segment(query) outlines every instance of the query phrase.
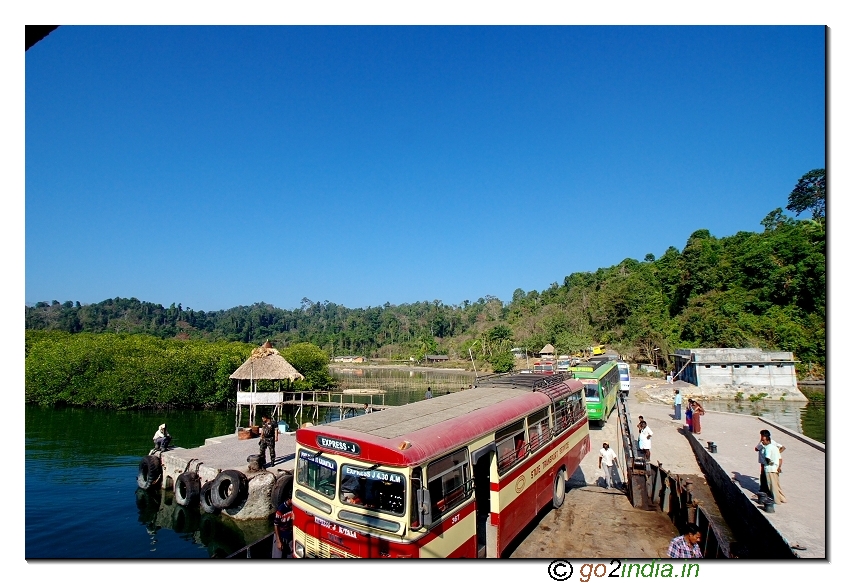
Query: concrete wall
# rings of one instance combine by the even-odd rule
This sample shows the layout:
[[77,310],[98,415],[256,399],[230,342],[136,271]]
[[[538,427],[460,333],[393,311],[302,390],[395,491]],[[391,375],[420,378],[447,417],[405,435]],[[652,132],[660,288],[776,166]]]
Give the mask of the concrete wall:
[[798,390],[793,354],[789,352],[766,352],[759,349],[742,349],[719,348],[715,349],[679,349],[674,356],[676,371],[681,371],[678,378],[708,391],[717,390],[728,395],[719,394],[714,396],[724,396],[731,397],[741,391],[747,397],[761,393],[767,393],[769,399],[806,400],[805,396]]
[[689,441],[724,517],[739,539],[748,550],[750,559],[779,559],[798,558],[789,543],[775,528],[759,509],[729,476],[693,434],[685,432]]

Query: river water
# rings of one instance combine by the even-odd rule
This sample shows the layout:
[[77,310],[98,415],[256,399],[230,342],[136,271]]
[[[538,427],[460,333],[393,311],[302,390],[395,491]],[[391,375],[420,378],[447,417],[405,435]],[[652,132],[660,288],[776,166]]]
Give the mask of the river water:
[[[25,557],[29,559],[48,558],[82,558],[86,559],[201,558],[226,556],[271,531],[271,521],[235,521],[226,517],[205,515],[199,509],[178,507],[169,492],[147,493],[136,488],[136,476],[139,460],[150,450],[152,436],[160,422],[167,422],[176,446],[187,448],[200,446],[206,438],[234,431],[235,411],[119,411],[65,408],[52,409],[29,405],[25,409]],[[331,370],[346,388],[386,389],[385,403],[397,406],[423,398],[429,386],[435,396],[464,388],[475,379],[466,373],[442,371],[351,369]],[[823,442],[824,438],[808,432],[823,431],[825,411],[790,403],[773,413],[779,422]],[[284,417],[292,425],[293,419]]]

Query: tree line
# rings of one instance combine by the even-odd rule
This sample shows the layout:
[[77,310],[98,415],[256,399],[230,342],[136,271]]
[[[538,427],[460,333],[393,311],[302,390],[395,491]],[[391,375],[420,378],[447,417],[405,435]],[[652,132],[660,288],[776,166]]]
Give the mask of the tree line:
[[157,338],[215,342],[237,342],[255,346],[269,339],[278,347],[307,342],[331,356],[350,354],[404,360],[438,352],[456,359],[488,359],[497,371],[514,366],[508,350],[518,346],[533,354],[549,343],[560,353],[570,353],[595,343],[606,343],[632,360],[650,362],[658,351],[663,367],[670,364],[668,356],[678,347],[752,347],[792,351],[799,360],[822,372],[825,361],[826,262],[825,173],[821,168],[804,175],[789,195],[787,209],[798,214],[811,210],[811,220],[800,220],[785,214],[781,207],[769,212],[761,223],[762,230],[718,238],[703,228],[692,233],[681,250],[671,246],[658,258],[649,253],[641,260],[628,258],[613,266],[568,275],[541,291],[517,289],[507,303],[491,296],[446,306],[439,300],[353,309],[326,301],[316,302],[304,297],[299,309],[281,309],[265,303],[207,312],[172,304],[169,308],[132,298],[114,298],[95,304],[40,302],[26,309],[27,330],[58,330],[73,335],[84,333],[146,334]]
[[[235,401],[236,385],[229,377],[250,355],[255,346],[238,342],[168,339],[157,338],[146,334],[65,332],[27,330],[25,336],[25,381],[26,401],[48,406],[65,405],[127,409],[162,408],[219,408]],[[328,356],[317,347],[307,343],[296,343],[280,351],[282,356],[304,375],[306,379],[293,382],[292,389],[326,388],[334,382],[327,369]],[[271,381],[261,381],[261,385],[269,385]]]

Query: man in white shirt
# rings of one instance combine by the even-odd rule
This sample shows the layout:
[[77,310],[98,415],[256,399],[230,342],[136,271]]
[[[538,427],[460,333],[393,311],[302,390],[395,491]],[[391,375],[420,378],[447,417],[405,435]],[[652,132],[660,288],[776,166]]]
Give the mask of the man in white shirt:
[[640,431],[638,441],[638,447],[643,453],[647,462],[650,462],[651,446],[651,438],[653,434],[652,430],[647,425],[645,421],[640,421],[639,428]]
[[768,487],[766,474],[765,473],[765,464],[764,445],[761,441],[761,437],[765,436],[771,439],[772,444],[778,448],[780,455],[786,448],[777,442],[772,440],[770,431],[765,429],[760,431],[760,442],[756,445],[754,449],[758,454],[758,461],[760,465],[760,486],[759,491],[764,493],[770,495],[770,491]]
[[617,465],[618,465],[617,456],[613,449],[610,449],[608,443],[604,441],[599,458],[599,468],[604,470],[603,471],[604,478],[606,482],[606,489],[610,489],[615,483],[615,477],[618,478]]
[[776,502],[785,503],[786,499],[781,489],[779,479],[779,475],[782,471],[782,459],[778,447],[772,443],[769,436],[761,435],[761,442],[764,446],[763,451],[765,459],[764,468],[770,497]]

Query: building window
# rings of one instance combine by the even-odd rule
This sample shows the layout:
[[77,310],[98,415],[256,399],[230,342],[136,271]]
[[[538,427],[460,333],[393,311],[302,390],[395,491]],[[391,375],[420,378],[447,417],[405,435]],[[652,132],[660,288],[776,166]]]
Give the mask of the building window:
[[740,365],[736,364],[735,363],[734,368],[738,369],[736,368],[740,368]]
[[711,367],[712,366],[707,364],[705,365],[704,365],[707,369]]
[[721,365],[721,368],[725,369],[726,367],[727,369],[727,365]]

